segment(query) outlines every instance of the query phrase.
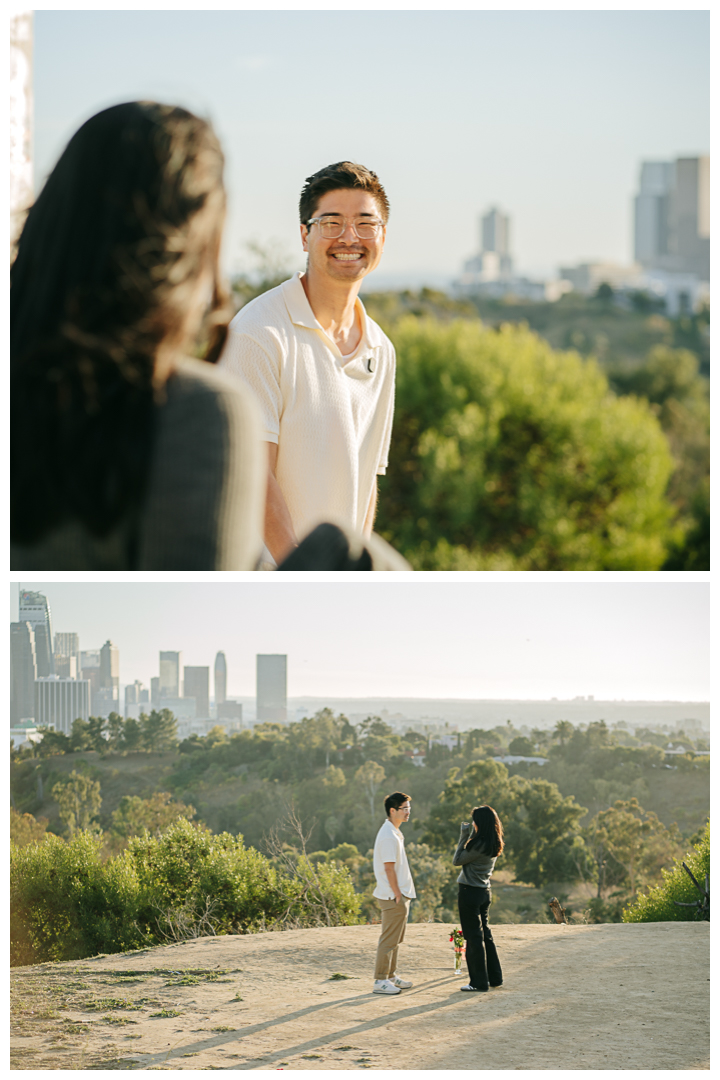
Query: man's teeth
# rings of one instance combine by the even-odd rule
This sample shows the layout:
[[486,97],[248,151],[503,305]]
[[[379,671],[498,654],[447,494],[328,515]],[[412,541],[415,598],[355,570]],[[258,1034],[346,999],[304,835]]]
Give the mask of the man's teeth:
[[334,257],[342,261],[354,261],[361,258],[363,256],[359,253],[347,253],[343,254],[339,253],[335,253]]

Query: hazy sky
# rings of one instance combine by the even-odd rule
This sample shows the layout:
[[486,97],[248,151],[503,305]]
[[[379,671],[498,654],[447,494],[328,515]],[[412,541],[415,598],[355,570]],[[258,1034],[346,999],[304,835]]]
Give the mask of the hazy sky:
[[[227,653],[229,695],[255,696],[255,653],[288,653],[288,696],[462,698],[564,698],[592,694],[598,699],[709,700],[708,642],[709,586],[703,583],[656,583],[388,582],[371,585],[277,582],[69,584],[23,581],[23,586],[44,592],[50,602],[54,631],[79,632],[81,649],[99,648],[109,638],[119,647],[121,683],[139,678],[146,686],[158,671],[158,650],[182,650],[184,664],[213,666],[217,650]],[[17,620],[18,584],[11,585],[11,621]]]
[[329,162],[355,158],[379,173],[393,210],[383,264],[375,276],[401,274],[429,280],[458,273],[463,260],[477,251],[477,216],[495,203],[511,215],[514,254],[520,271],[553,273],[560,264],[599,258],[628,262],[632,254],[632,204],[641,160],[665,160],[709,151],[709,13],[705,11],[367,11],[74,11],[36,11],[34,60],[36,185],[40,186],[73,131],[95,111],[119,101],[145,97],[181,104],[211,118],[226,149],[230,208],[224,260],[229,271],[247,264],[245,241],[275,242],[288,256],[291,269],[303,265],[295,213],[303,179]]

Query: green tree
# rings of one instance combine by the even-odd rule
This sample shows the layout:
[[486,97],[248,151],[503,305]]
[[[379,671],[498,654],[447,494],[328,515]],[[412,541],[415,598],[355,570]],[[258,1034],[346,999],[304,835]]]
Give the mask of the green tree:
[[142,733],[140,723],[134,717],[128,717],[123,726],[121,744],[121,748],[124,753],[131,753],[138,752],[142,746]]
[[579,821],[587,812],[586,808],[578,805],[572,796],[564,797],[555,783],[539,779],[528,780],[524,777],[514,776],[510,784],[515,804],[515,811],[504,823],[508,853],[514,865],[516,879],[538,887],[550,883],[576,880],[581,875],[586,856],[583,840],[580,834]]
[[77,771],[73,770],[66,779],[57,782],[51,790],[51,794],[58,804],[60,818],[72,837],[76,832],[90,830],[93,820],[99,812],[102,802],[100,783]]
[[407,317],[389,328],[399,356],[396,412],[393,439],[395,464],[382,486],[377,530],[400,549],[417,569],[615,570],[658,569],[665,558],[672,508],[663,496],[673,465],[667,442],[648,405],[631,397],[615,398],[597,365],[572,353],[555,351],[527,328],[504,326],[497,333],[475,321],[456,320],[450,323]]
[[425,828],[421,839],[435,851],[448,853],[457,843],[461,821],[468,821],[473,807],[479,805],[492,805],[502,819],[506,811],[510,811],[513,805],[506,766],[487,758],[470,763],[462,774],[457,766],[448,772],[444,788],[437,801],[431,808],[425,823]]
[[677,856],[673,868],[662,869],[662,882],[652,887],[645,893],[640,893],[623,912],[623,922],[681,921],[696,920],[702,917],[695,903],[703,899],[681,863],[685,862],[701,888],[705,888],[705,883],[710,874],[710,826],[709,821],[693,849],[683,857]]
[[566,740],[572,736],[575,727],[568,721],[562,720],[555,723],[554,733],[554,737],[557,737],[560,741],[561,746],[564,746]]
[[375,761],[368,760],[355,772],[355,779],[361,786],[368,800],[371,817],[375,818],[375,800],[379,786],[385,778],[385,769]]
[[159,753],[175,749],[177,745],[177,721],[171,710],[164,708],[160,710],[152,709],[149,715],[141,712],[139,721],[141,745],[144,750]]
[[530,756],[534,755],[535,749],[533,742],[527,736],[516,736],[510,743],[508,748],[511,755]]
[[12,806],[10,812],[10,840],[18,847],[23,847],[31,843],[38,843],[43,841],[53,833],[47,833],[48,819],[43,817],[36,819],[33,815],[28,813],[21,814]]
[[681,851],[681,838],[676,824],[669,829],[664,826],[655,813],[643,810],[636,798],[617,800],[611,808],[598,812],[586,828],[586,842],[592,851],[598,871],[598,899],[608,884],[625,884],[634,897],[640,884],[651,884],[659,879],[662,868],[671,862]]
[[140,835],[145,829],[154,834],[165,831],[172,823],[180,818],[192,820],[197,812],[192,805],[174,800],[169,792],[157,792],[147,799],[143,799],[137,796],[123,796],[117,808],[112,814],[111,833],[125,840],[134,835]]
[[44,727],[40,727],[38,732],[42,734],[42,740],[39,744],[38,749],[38,753],[40,757],[47,757],[60,754],[65,754],[71,752],[71,740],[66,734]]

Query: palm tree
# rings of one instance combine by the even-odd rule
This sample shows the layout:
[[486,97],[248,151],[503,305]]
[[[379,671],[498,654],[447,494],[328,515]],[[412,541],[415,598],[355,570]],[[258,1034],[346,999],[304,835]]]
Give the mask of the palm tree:
[[574,730],[573,724],[565,720],[561,720],[556,723],[554,731],[554,735],[560,739],[561,746],[564,746],[565,740],[570,738]]

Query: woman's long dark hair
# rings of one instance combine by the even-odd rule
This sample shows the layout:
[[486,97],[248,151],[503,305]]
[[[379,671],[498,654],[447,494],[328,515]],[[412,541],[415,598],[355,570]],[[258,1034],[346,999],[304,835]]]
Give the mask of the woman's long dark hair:
[[103,536],[142,503],[152,453],[155,407],[162,394],[154,368],[159,347],[181,350],[193,344],[183,340],[188,311],[197,303],[198,279],[208,271],[213,283],[205,333],[211,338],[210,359],[217,359],[231,312],[218,276],[218,256],[225,204],[222,150],[209,124],[183,109],[150,102],[134,102],[111,107],[90,118],[73,136],[27,216],[11,272],[11,534],[14,541],[32,544],[67,519],[79,520],[93,535]]
[[504,846],[502,825],[496,811],[487,804],[479,807],[475,807],[472,812],[472,819],[477,826],[477,831],[473,831],[465,845],[466,849],[482,847],[491,857],[497,857],[502,853]]

